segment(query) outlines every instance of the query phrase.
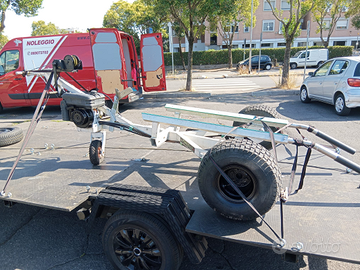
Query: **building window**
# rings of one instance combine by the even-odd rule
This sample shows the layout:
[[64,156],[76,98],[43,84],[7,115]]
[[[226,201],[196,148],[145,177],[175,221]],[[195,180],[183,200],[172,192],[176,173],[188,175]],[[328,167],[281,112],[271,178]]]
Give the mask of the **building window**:
[[306,46],[306,42],[298,42],[298,47],[302,47]]
[[333,46],[345,46],[346,45],[346,41],[334,41],[333,44]]
[[248,26],[244,26],[244,33],[248,33],[250,31],[250,27]]
[[263,48],[272,48],[272,43],[262,43],[261,46]]
[[[249,45],[249,43],[246,43],[245,46],[245,48],[250,48],[250,43]],[[252,46],[251,47],[254,48],[256,47],[256,44],[252,44]],[[244,48],[244,44],[242,44],[242,48]]]
[[281,10],[290,10],[290,4],[288,0],[281,0]]
[[330,29],[330,25],[331,21],[330,19],[324,19],[323,24],[323,29],[326,30]]
[[266,20],[264,21],[263,22],[263,28],[262,26],[263,32],[270,32],[274,31],[274,27],[275,21],[273,20]]
[[336,25],[336,29],[339,30],[347,29],[348,25],[348,20],[341,19],[337,21]]
[[351,46],[353,46],[355,50],[358,50],[360,47],[359,48],[360,42],[358,40],[355,40],[351,41]]
[[238,28],[239,30],[238,26],[238,24],[235,28],[235,26],[232,26],[231,30],[232,28],[232,32],[237,33],[238,33]]
[[274,9],[276,6],[276,2],[275,0],[271,0],[269,1],[271,4],[271,6],[270,5],[267,0],[264,0],[264,11],[271,11],[271,7],[272,6]]
[[217,37],[218,36],[214,35],[210,37],[210,45],[217,45]]
[[278,33],[281,34],[284,32],[282,30],[283,26],[282,22],[281,21],[279,24],[279,29]]
[[277,47],[285,47],[286,45],[286,43],[277,43]]

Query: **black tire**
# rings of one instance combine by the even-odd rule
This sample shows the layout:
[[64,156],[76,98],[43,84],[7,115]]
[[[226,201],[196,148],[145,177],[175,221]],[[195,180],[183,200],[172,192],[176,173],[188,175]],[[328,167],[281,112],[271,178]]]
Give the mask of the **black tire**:
[[93,140],[90,145],[89,150],[89,155],[91,163],[96,166],[97,165],[99,165],[104,159],[104,153],[102,153],[102,142],[99,140]]
[[204,199],[211,208],[228,218],[238,220],[252,220],[258,217],[256,213],[250,208],[220,174],[217,170],[212,162],[209,158],[210,153],[214,160],[219,166],[234,182],[245,195],[248,201],[252,203],[253,205],[261,215],[265,214],[273,207],[279,196],[281,185],[280,170],[275,160],[268,150],[251,140],[247,139],[235,140],[227,140],[214,146],[204,157],[201,162],[198,173],[198,178],[199,188]]
[[296,69],[297,68],[297,64],[295,63],[290,63],[290,68],[292,69]]
[[316,66],[318,69],[324,62],[323,61],[319,61]]
[[23,130],[18,127],[9,127],[5,128],[0,128],[0,147],[11,145],[20,142],[23,138]]
[[116,269],[125,270],[129,269],[140,270],[144,269],[169,270],[167,269],[177,270],[181,264],[182,256],[181,248],[167,227],[156,217],[149,214],[131,211],[118,210],[107,222],[104,228],[102,239],[103,247],[106,255],[109,260]]
[[346,106],[345,98],[344,98],[343,94],[340,93],[336,95],[334,105],[335,110],[337,114],[341,116],[345,116],[349,114],[351,110],[351,109]]
[[270,70],[272,66],[271,64],[267,64],[264,66],[264,70]]
[[301,102],[305,103],[309,103],[311,100],[308,95],[308,92],[306,87],[304,86],[302,86],[300,90],[300,98]]
[[[278,112],[277,114],[276,110],[270,107],[263,105],[253,105],[246,107],[239,112],[240,114],[244,114],[271,118],[280,118]],[[263,141],[259,143],[267,149],[272,149],[272,142]],[[241,126],[247,123],[243,122],[234,121],[233,124],[234,128],[236,126]],[[272,131],[275,132],[277,131],[277,128],[273,127],[271,127]],[[252,128],[254,127],[249,127]]]
[[0,113],[2,113],[3,109],[2,105],[1,104],[0,102]]

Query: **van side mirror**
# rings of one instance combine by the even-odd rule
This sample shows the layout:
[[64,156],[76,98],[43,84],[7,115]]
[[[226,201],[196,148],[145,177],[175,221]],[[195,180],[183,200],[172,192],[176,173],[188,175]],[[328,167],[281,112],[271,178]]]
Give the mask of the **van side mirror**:
[[315,76],[314,75],[314,72],[310,72],[307,74],[311,77]]

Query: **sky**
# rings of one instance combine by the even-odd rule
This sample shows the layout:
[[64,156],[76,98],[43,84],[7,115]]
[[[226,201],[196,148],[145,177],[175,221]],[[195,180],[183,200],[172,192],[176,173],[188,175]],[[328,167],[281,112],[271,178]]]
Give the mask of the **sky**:
[[[9,10],[6,12],[5,27],[4,33],[8,38],[9,40],[13,38],[31,36],[32,28],[31,29],[32,22],[42,20],[47,24],[50,22],[62,29],[74,28],[75,30],[84,31],[88,28],[102,27],[103,18],[105,14],[111,7],[112,3],[117,2],[117,0],[63,0],[59,1],[53,0],[43,0],[42,8],[38,12],[38,16],[27,18],[22,15],[16,15],[13,11]],[[134,2],[131,0],[126,0],[129,2]]]

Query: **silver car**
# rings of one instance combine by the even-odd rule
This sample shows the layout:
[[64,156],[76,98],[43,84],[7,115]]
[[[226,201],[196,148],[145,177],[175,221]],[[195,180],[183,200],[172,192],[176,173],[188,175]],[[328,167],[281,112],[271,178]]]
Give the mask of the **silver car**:
[[305,103],[309,103],[312,99],[327,103],[334,105],[336,113],[343,116],[350,114],[351,108],[360,107],[360,56],[350,56],[348,57],[342,57],[330,59],[321,66],[314,72],[309,72],[309,76],[304,81],[300,89],[300,100]]

